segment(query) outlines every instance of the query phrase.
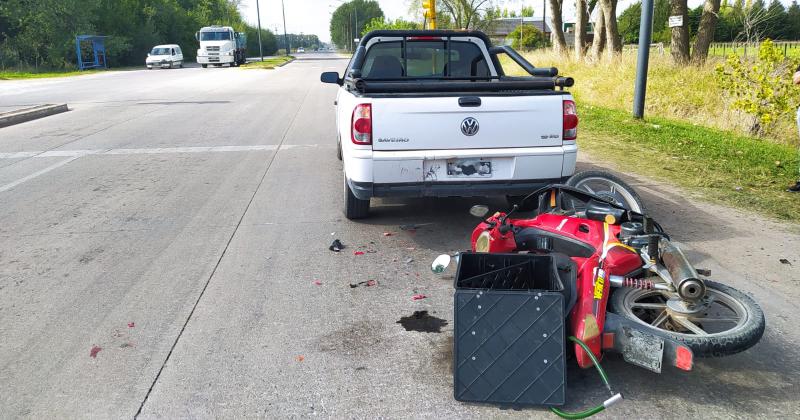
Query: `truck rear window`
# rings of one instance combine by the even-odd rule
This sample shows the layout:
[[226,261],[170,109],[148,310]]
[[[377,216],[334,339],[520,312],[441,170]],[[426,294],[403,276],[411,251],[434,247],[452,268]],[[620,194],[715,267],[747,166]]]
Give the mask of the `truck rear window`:
[[484,55],[480,48],[472,42],[454,41],[449,42],[436,40],[408,40],[404,49],[402,41],[394,41],[378,43],[368,49],[362,68],[362,77],[366,79],[427,78],[451,78],[490,77],[491,74]]

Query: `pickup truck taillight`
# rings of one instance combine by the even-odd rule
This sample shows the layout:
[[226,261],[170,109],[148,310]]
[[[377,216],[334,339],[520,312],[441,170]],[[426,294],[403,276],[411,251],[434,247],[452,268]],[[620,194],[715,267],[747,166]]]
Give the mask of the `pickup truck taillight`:
[[570,100],[565,100],[563,103],[563,140],[576,140],[577,136],[577,129],[579,121],[577,113],[577,109],[574,101]]
[[372,144],[372,133],[371,110],[371,104],[360,104],[355,107],[352,115],[351,134],[352,143],[359,145],[368,145]]

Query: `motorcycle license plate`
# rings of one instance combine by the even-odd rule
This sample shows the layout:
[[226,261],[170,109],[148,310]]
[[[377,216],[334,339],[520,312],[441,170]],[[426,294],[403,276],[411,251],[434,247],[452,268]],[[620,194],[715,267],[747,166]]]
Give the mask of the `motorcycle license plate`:
[[623,330],[627,339],[627,343],[623,351],[623,357],[626,362],[639,366],[657,373],[661,372],[664,349],[664,340],[658,336],[630,328],[625,327]]
[[456,159],[447,161],[447,173],[449,177],[466,178],[491,178],[492,174],[492,162],[488,160],[478,159]]

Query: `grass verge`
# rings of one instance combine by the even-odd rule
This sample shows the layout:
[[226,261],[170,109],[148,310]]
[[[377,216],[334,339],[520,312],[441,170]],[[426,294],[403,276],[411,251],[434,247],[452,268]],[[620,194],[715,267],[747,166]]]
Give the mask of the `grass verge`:
[[88,70],[82,71],[70,70],[68,71],[60,71],[38,72],[28,72],[6,71],[0,71],[0,80],[9,80],[32,79],[44,78],[65,77],[83,75],[95,73],[102,71],[103,70]]
[[668,181],[694,191],[713,201],[795,222],[800,222],[800,195],[784,192],[787,186],[797,180],[800,155],[795,147],[770,142],[734,133],[661,118],[648,118],[644,121],[634,119],[626,112],[593,106],[580,106],[581,130],[578,145],[589,154],[640,174]]
[[294,60],[294,56],[279,56],[277,57],[265,58],[263,62],[261,61],[253,61],[241,66],[242,68],[251,69],[273,69]]

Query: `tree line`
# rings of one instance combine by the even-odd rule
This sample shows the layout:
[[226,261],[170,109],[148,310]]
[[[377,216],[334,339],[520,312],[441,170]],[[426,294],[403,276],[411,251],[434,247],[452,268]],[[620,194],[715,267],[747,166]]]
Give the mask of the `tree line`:
[[[73,68],[76,61],[75,36],[79,34],[101,35],[108,36],[106,40],[107,63],[111,66],[142,65],[146,55],[154,45],[172,43],[181,45],[185,57],[190,60],[195,58],[197,46],[194,33],[204,26],[214,25],[231,26],[237,31],[247,33],[247,48],[251,55],[258,54],[258,30],[244,22],[239,10],[240,0],[2,0],[0,4],[0,68]],[[273,54],[278,48],[278,41],[271,31],[262,28],[262,43],[265,54]]]
[[[774,0],[767,6],[763,0],[757,0],[750,5],[741,0],[726,0],[721,3],[713,39],[716,42],[755,42],[762,38],[791,41],[800,40],[800,5],[795,1],[787,8],[779,0]],[[641,3],[637,2],[628,7],[618,18],[620,34],[625,44],[638,42],[641,11]],[[656,0],[654,6],[653,33],[652,41],[669,43],[671,39],[671,31],[667,24],[670,13],[670,0]],[[697,35],[703,10],[703,5],[687,11],[690,38]]]

